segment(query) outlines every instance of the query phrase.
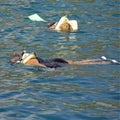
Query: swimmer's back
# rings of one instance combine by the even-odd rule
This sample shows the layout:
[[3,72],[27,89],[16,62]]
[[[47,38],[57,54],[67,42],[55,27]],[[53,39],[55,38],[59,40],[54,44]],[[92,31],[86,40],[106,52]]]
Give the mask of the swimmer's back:
[[65,60],[60,58],[47,59],[44,59],[44,60],[40,58],[37,58],[40,63],[45,65],[46,67],[50,68],[54,68],[61,67],[67,64],[69,63]]

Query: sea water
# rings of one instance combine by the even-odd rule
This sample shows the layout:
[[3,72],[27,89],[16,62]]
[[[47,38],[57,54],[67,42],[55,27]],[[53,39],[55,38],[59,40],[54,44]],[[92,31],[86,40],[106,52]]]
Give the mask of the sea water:
[[[0,60],[1,58],[0,67],[0,120],[119,120],[120,104],[119,102],[120,98],[120,87],[119,83],[120,67],[117,65],[97,65],[75,66],[70,66],[68,65],[58,69],[44,69],[18,64],[12,66],[9,62],[9,57],[14,52],[20,52],[25,49],[29,52],[36,52],[37,55],[42,58],[52,58],[59,57],[68,60],[77,60],[98,58],[104,55],[109,58],[115,59],[119,61],[120,54],[119,27],[119,1],[115,0],[109,1],[111,0],[4,0],[0,2]],[[47,26],[48,24],[59,20],[62,15],[68,15],[68,19],[73,19],[78,20],[79,30],[75,32],[62,33],[48,30]],[[48,22],[47,23],[41,22],[35,22],[28,19],[28,16],[33,14],[36,13]]]

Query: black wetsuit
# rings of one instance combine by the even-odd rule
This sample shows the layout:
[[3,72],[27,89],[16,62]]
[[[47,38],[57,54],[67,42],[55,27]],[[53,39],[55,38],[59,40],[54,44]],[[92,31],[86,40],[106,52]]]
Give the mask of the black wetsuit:
[[69,63],[63,59],[59,58],[48,59],[44,59],[44,60],[40,58],[37,58],[39,62],[40,63],[44,65],[49,68],[54,68],[61,67],[67,64]]

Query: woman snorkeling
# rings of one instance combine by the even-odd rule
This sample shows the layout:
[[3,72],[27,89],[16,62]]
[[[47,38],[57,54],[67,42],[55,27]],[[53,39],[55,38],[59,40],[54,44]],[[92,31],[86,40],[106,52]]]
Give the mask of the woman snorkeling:
[[16,54],[16,53],[11,56],[9,60],[11,64],[12,63],[21,63],[26,65],[37,66],[43,67],[46,68],[56,68],[61,67],[67,65],[83,65],[98,64],[119,64],[119,62],[115,60],[109,59],[108,59],[104,56],[100,57],[102,58],[94,59],[89,59],[77,61],[67,60],[65,60],[61,58],[46,59],[42,59],[38,57],[37,57],[35,53],[28,53],[25,51],[23,51],[22,54],[18,55],[20,54]]

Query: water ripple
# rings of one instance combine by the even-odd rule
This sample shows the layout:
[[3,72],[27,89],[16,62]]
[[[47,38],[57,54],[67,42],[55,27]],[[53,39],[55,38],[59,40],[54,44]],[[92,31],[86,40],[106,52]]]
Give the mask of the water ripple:
[[[55,69],[44,69],[36,67],[26,66],[18,64],[19,65],[10,65],[8,61],[10,54],[15,51],[20,52],[24,49],[36,52],[39,57],[47,58],[60,57],[64,59],[81,60],[81,59],[94,58],[104,55],[113,59],[119,60],[119,36],[118,32],[119,20],[118,1],[100,0],[94,1],[96,0],[65,0],[67,1],[55,0],[40,1],[32,0],[5,0],[0,2],[0,13],[1,17],[0,20],[1,24],[0,37],[0,56],[1,60],[0,71],[0,120],[71,120],[118,120],[120,109],[119,98],[119,75],[120,67],[115,65],[100,65],[78,66],[66,66],[62,68],[54,70]],[[77,32],[62,33],[48,30],[45,23],[35,22],[29,20],[27,16],[36,12],[50,23],[54,21],[58,21],[61,16],[67,14],[69,18],[78,20],[79,28]]]

